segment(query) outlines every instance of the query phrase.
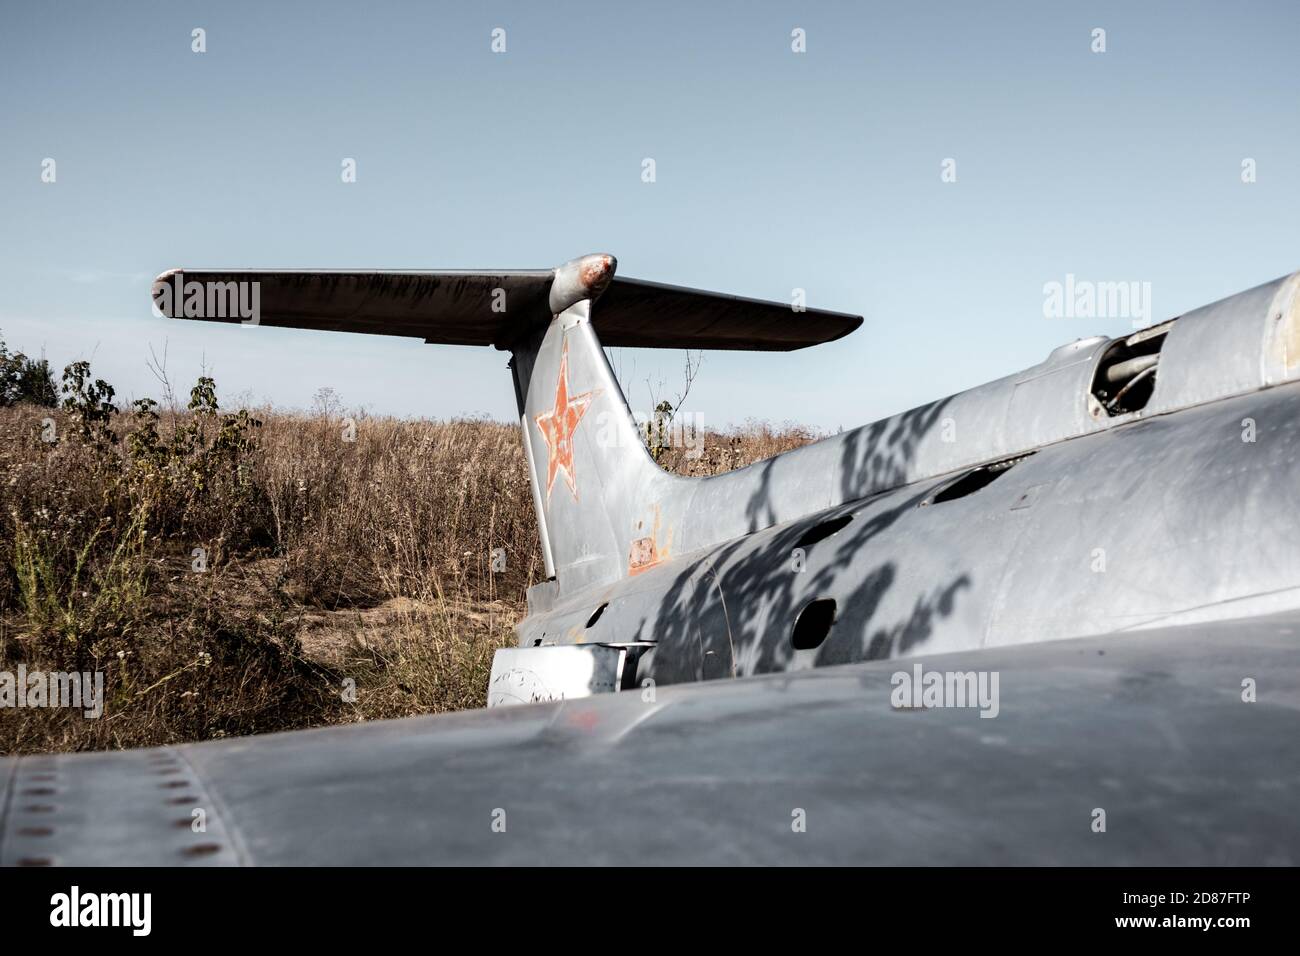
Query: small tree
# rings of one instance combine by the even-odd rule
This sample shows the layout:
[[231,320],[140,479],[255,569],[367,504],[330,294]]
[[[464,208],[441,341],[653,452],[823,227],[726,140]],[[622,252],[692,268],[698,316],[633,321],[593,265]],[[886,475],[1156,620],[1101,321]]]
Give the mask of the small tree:
[[659,462],[669,448],[671,439],[669,432],[674,414],[674,408],[667,400],[659,402],[654,409],[653,418],[645,423],[644,442],[654,461]]
[[119,411],[113,401],[115,389],[102,379],[91,380],[90,364],[86,361],[79,361],[66,366],[62,376],[63,407],[82,439],[89,442],[111,444],[117,441],[116,435],[110,427],[111,417]]
[[55,407],[57,403],[57,393],[51,369],[46,359],[32,359],[20,352],[9,353],[3,340],[0,340],[0,407],[8,407],[24,402],[46,407]]
[[263,424],[243,409],[231,414],[220,413],[214,379],[203,375],[191,390],[186,413],[166,437],[159,432],[158,404],[151,399],[138,399],[133,406],[134,430],[126,435],[128,478],[137,506],[150,511],[152,526],[165,535],[188,534],[220,540],[247,531],[247,512],[258,504],[252,472],[252,459],[256,446],[254,431]]

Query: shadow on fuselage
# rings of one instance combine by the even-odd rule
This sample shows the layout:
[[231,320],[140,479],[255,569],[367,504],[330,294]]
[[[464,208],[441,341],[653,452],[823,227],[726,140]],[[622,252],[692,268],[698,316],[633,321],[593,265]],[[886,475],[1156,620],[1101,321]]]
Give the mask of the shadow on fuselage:
[[[917,592],[907,616],[878,620],[885,594],[905,584],[896,555],[872,548],[877,538],[923,501],[932,482],[899,492],[921,439],[940,424],[947,399],[891,419],[837,437],[841,444],[839,496],[843,504],[777,526],[772,487],[775,459],[753,465],[759,476],[744,504],[750,534],[710,550],[702,557],[686,560],[663,591],[653,612],[643,619],[634,639],[655,642],[655,651],[644,659],[638,677],[662,683],[774,672],[795,668],[845,663],[913,652],[929,638],[936,618],[949,616],[972,579],[966,570],[917,588],[915,572],[905,583]],[[834,600],[834,613],[828,629],[814,646],[798,649],[791,637],[801,612],[813,602]],[[852,520],[823,539],[811,532],[826,522],[852,515]],[[895,490],[869,494],[879,488]]]

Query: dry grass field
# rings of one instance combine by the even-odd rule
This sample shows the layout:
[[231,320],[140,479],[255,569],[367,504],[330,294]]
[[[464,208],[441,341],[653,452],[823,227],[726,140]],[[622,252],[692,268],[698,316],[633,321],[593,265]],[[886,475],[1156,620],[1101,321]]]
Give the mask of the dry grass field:
[[[213,382],[201,379],[186,400],[112,411],[111,393],[83,369],[65,378],[60,409],[18,401],[0,412],[0,671],[100,671],[105,675],[105,716],[88,720],[69,708],[0,709],[0,754],[134,747],[482,706],[493,650],[513,642],[512,627],[524,612],[524,590],[543,574],[528,481],[516,425],[487,420],[411,421],[343,414],[327,403],[312,414],[220,409]],[[800,445],[815,437],[800,428],[751,425],[726,433],[707,433],[701,458],[669,447],[660,463],[684,474],[716,474]],[[493,549],[505,549],[505,571],[492,571]]]

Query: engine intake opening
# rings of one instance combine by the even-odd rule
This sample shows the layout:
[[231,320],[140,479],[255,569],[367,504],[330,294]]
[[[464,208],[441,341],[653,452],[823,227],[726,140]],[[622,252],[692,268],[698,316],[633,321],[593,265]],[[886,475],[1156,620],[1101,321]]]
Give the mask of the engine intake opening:
[[1106,416],[1113,417],[1139,411],[1145,407],[1153,395],[1161,350],[1175,319],[1110,343],[1100,360],[1091,387],[1091,412],[1094,417]]

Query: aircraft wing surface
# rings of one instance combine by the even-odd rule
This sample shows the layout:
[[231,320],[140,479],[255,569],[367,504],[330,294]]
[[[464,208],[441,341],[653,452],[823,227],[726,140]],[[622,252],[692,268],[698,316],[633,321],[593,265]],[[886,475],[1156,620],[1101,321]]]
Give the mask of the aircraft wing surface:
[[[0,862],[7,864],[1032,864],[1297,864],[1300,850],[1300,611],[1269,616],[947,655],[839,666],[792,674],[659,688],[652,703],[635,690],[571,701],[319,729],[150,750],[0,759]],[[985,719],[975,707],[891,708],[892,674],[924,671],[998,673],[998,715]],[[1257,700],[1242,700],[1246,680],[1255,681]],[[195,810],[202,810],[206,832],[194,832]],[[1105,811],[1105,832],[1095,831],[1098,809]]]

